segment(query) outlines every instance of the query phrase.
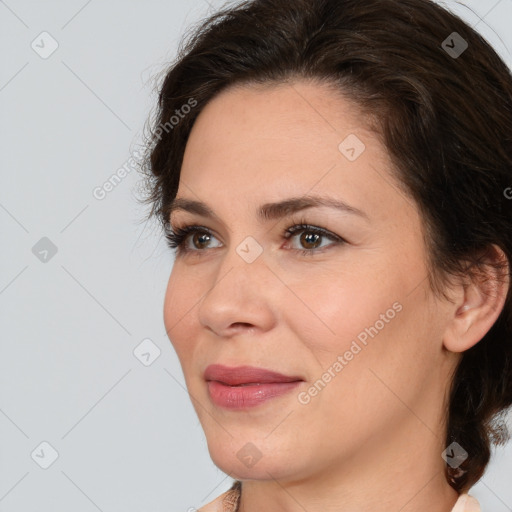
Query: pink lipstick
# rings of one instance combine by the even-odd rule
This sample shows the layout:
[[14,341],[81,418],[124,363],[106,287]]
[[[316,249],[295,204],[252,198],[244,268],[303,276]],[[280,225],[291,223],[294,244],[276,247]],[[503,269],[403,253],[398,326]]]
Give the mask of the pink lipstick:
[[245,409],[259,405],[271,399],[289,392],[300,384],[304,380],[299,376],[290,376],[265,369],[248,366],[231,367],[215,364],[207,367],[204,376],[207,383],[210,397],[216,405],[229,409]]

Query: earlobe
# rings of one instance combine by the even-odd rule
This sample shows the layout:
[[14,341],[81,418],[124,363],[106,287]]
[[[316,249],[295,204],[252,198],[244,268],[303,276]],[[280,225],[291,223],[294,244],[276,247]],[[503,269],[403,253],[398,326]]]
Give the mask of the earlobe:
[[[464,352],[478,343],[492,327],[503,310],[509,288],[509,266],[506,256],[500,248],[494,245],[487,255],[486,261],[481,264],[481,270],[475,275],[470,283],[460,284],[458,299],[453,305],[453,313],[447,325],[443,341],[445,348],[452,352]],[[502,264],[501,269],[496,267],[497,262]]]

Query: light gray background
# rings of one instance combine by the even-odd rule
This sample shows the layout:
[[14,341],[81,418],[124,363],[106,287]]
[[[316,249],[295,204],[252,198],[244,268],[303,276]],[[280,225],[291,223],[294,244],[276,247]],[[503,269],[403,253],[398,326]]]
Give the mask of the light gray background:
[[[155,225],[143,225],[144,211],[136,201],[140,176],[133,170],[101,201],[92,192],[125,164],[140,142],[141,131],[155,100],[150,79],[174,58],[177,43],[187,27],[223,3],[203,0],[138,1],[105,0],[40,1],[0,0],[0,37],[2,60],[0,71],[0,127],[1,153],[0,224],[1,228],[0,301],[2,342],[0,364],[0,511],[148,512],[189,510],[210,501],[230,486],[232,480],[212,464],[201,428],[184,387],[182,371],[165,332],[162,315],[164,294],[173,259]],[[508,64],[512,65],[512,0],[477,0],[466,2],[474,11],[446,2],[488,38]],[[472,490],[486,512],[512,511],[512,443],[497,451],[485,476]],[[134,349],[148,337],[162,353],[147,366],[134,356]],[[57,247],[57,253],[41,262],[31,249],[45,236]],[[46,441],[59,455],[46,470],[39,465],[51,462],[51,451],[41,442]],[[45,31],[59,44],[56,52],[42,59],[53,43]]]

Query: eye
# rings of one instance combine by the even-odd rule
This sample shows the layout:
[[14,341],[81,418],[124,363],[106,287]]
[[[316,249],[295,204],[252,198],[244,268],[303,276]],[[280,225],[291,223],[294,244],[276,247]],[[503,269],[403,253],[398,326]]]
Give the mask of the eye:
[[[304,255],[313,255],[324,250],[330,246],[346,243],[344,239],[333,233],[319,227],[309,225],[301,222],[286,229],[283,235],[284,239],[288,240],[295,237],[300,234],[302,235],[297,239],[302,248],[292,248],[291,251],[298,251]],[[186,225],[166,232],[166,237],[169,248],[176,251],[177,255],[193,253],[199,253],[211,248],[207,246],[211,241],[215,237],[209,229],[203,226],[195,225]],[[321,246],[321,241],[323,238],[331,241],[331,244]],[[188,244],[189,240],[192,242],[192,247]]]
[[[300,234],[298,240],[302,247],[306,247],[306,249],[296,248],[291,250],[299,251],[304,255],[313,255],[318,252],[324,252],[324,249],[333,245],[338,245],[346,242],[344,239],[322,228],[309,225],[304,223],[300,223],[290,227],[285,232],[285,238],[288,239],[292,238],[299,234]],[[333,243],[321,246],[321,238],[331,240]]]
[[185,226],[176,228],[170,231],[167,231],[165,235],[169,249],[176,249],[177,254],[192,252],[199,252],[195,249],[192,249],[186,246],[186,243],[192,234],[191,240],[194,247],[199,247],[199,251],[203,250],[205,245],[209,243],[212,237],[211,231],[207,228],[203,226],[193,225],[187,225]]

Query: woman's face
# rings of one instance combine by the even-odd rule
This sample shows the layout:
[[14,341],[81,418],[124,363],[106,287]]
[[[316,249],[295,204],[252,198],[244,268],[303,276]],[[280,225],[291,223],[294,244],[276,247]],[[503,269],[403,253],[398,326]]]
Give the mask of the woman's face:
[[[367,131],[356,107],[319,84],[298,81],[290,85],[228,89],[211,101],[198,117],[186,146],[177,198],[202,202],[214,216],[178,207],[170,216],[173,229],[199,225],[203,231],[186,236],[182,247],[189,250],[177,255],[169,280],[164,307],[165,326],[182,365],[187,387],[207,440],[210,455],[218,467],[235,478],[293,480],[319,475],[335,477],[346,469],[389,460],[396,468],[423,453],[441,465],[443,402],[454,359],[443,347],[443,332],[449,317],[446,305],[434,298],[428,286],[426,259],[419,214],[412,200],[402,194],[392,176],[390,158],[374,133]],[[206,382],[205,369],[213,364],[258,367],[296,378],[296,383],[229,388],[226,384]],[[312,196],[345,203],[355,210],[324,205],[300,209],[267,207],[267,216],[259,215],[262,206]],[[285,230],[302,223],[327,232],[327,236],[303,227],[289,237]]]

